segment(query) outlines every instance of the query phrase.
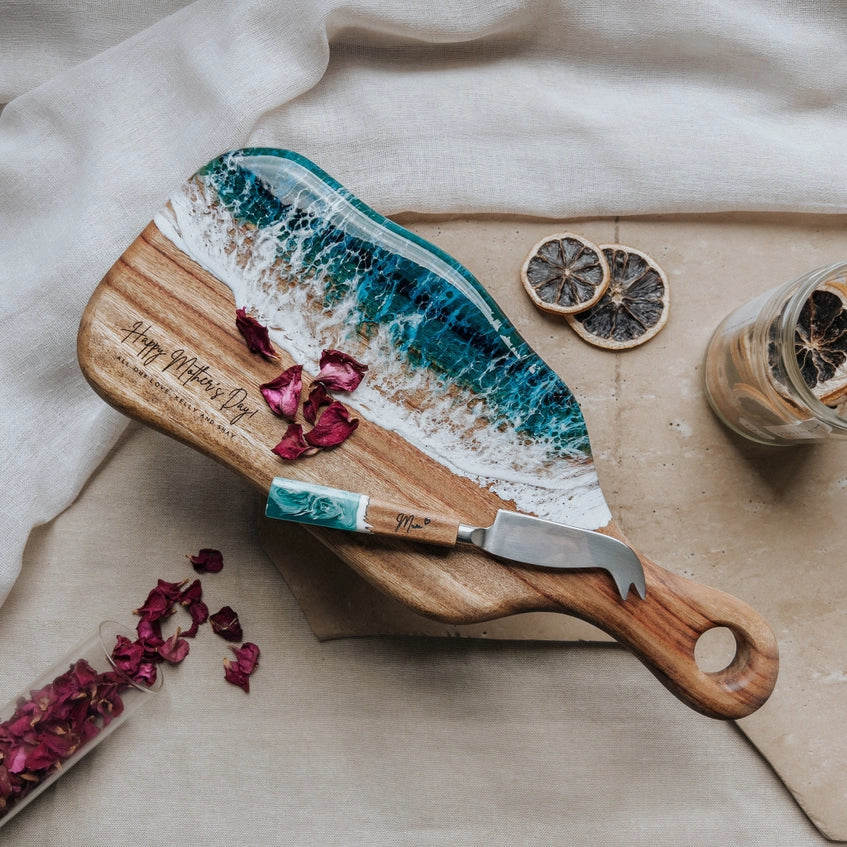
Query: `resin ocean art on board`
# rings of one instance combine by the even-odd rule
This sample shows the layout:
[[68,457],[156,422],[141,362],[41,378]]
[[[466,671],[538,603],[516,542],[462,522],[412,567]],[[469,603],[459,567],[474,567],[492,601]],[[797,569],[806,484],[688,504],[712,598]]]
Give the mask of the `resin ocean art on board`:
[[346,404],[378,425],[393,430],[435,460],[515,504],[517,510],[595,530],[612,519],[599,487],[583,416],[571,391],[526,343],[471,273],[451,257],[367,207],[311,162],[292,152],[255,148],[226,154],[200,170],[154,219],[158,229],[182,251],[232,289],[236,303],[268,325],[273,341],[314,373],[322,349],[341,348],[369,366],[368,377]]

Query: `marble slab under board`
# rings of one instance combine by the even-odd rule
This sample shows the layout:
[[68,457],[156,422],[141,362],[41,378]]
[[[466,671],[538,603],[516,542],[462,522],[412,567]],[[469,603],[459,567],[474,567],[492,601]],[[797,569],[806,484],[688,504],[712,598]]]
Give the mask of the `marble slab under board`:
[[[847,739],[842,728],[847,692],[847,545],[836,516],[847,504],[847,442],[788,448],[767,448],[743,441],[721,426],[709,409],[702,390],[702,357],[712,330],[731,309],[757,294],[810,269],[847,258],[847,219],[842,216],[735,215],[613,220],[555,221],[480,219],[402,219],[402,224],[461,261],[485,286],[523,336],[574,391],[585,414],[601,485],[614,517],[633,545],[664,567],[736,595],[762,613],[777,633],[781,655],[780,679],[768,704],[738,725],[771,764],[814,824],[830,839],[847,841]],[[665,270],[671,284],[671,313],[667,328],[641,348],[616,352],[594,348],[579,339],[562,319],[536,310],[523,290],[518,272],[528,250],[542,237],[567,228],[600,243],[620,242],[651,254]],[[535,613],[466,626],[452,626],[423,618],[380,594],[302,530],[260,519],[262,544],[289,584],[316,635],[322,639],[379,634],[606,641],[606,636],[586,623],[558,615]]]

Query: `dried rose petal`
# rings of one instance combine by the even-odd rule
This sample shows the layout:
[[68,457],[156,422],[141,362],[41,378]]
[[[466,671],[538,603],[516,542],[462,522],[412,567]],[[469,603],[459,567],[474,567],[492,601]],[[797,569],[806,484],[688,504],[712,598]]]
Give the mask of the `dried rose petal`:
[[41,728],[38,734],[39,740],[37,746],[28,752],[26,762],[28,770],[39,770],[52,765],[59,759],[67,758],[75,752],[80,740],[78,734],[59,724]]
[[173,635],[164,642],[159,648],[158,652],[161,657],[172,664],[176,664],[182,661],[188,654],[190,649],[190,645],[184,638],[180,638],[180,630],[178,627]]
[[131,678],[137,672],[144,657],[145,650],[145,646],[138,641],[133,642],[124,636],[119,634],[116,641],[116,645],[111,653],[111,657],[116,667]]
[[227,681],[242,688],[245,692],[249,694],[249,677],[258,665],[259,649],[254,643],[246,642],[241,648],[231,647],[236,656],[236,662],[225,658],[223,662],[225,671],[224,676]]
[[26,769],[27,748],[20,741],[18,746],[9,749],[6,755],[6,760],[8,771],[12,774],[18,774]]
[[161,622],[158,620],[153,621],[148,618],[143,617],[139,622],[136,628],[139,637],[138,641],[147,652],[156,652],[164,640],[161,634]]
[[85,660],[78,660],[71,668],[69,672],[79,691],[85,689],[93,690],[92,686],[96,686],[98,675],[97,671]]
[[[196,634],[200,625],[208,619],[208,608],[202,600],[202,585],[199,579],[195,580],[179,594],[179,603],[185,607],[192,621],[192,626],[181,634],[185,637],[193,638]],[[219,555],[218,551],[210,551]]]
[[240,648],[230,647],[236,656],[238,667],[243,671],[248,674],[252,673],[258,665],[258,659],[260,654],[260,650],[258,646],[251,642],[245,642]]
[[195,579],[191,584],[180,593],[178,600],[179,603],[184,606],[189,606],[194,603],[200,601],[202,597],[202,585],[199,579]]
[[216,573],[221,571],[223,567],[223,557],[220,551],[212,548],[202,548],[196,555],[188,557],[195,571],[199,573]]
[[350,419],[348,409],[338,401],[333,401],[321,415],[314,428],[304,435],[305,440],[310,446],[325,448],[337,446],[347,439],[358,426],[358,419]]
[[186,579],[176,582],[170,582],[162,579],[158,579],[157,582],[156,590],[161,592],[175,603],[178,600],[179,596],[188,580]]
[[191,638],[195,637],[200,625],[204,623],[209,617],[209,611],[207,605],[202,601],[196,601],[185,607],[190,616],[192,621],[191,627],[183,633],[183,636]]
[[[30,692],[30,699],[19,699],[14,713],[9,719],[0,723],[0,815],[4,814],[19,800],[54,772],[83,745],[100,732],[124,707],[119,693],[128,685],[124,676],[113,670],[100,674],[83,658],[42,688]],[[119,656],[132,647],[132,642],[125,638],[115,646]]]
[[319,363],[320,369],[316,379],[322,382],[331,390],[353,391],[358,387],[368,367],[347,354],[337,350],[323,350]]
[[310,455],[318,451],[304,441],[302,425],[298,424],[290,424],[279,443],[272,450],[272,452],[284,459],[293,460],[303,455]]
[[202,600],[202,586],[199,580],[196,580],[184,590],[180,596],[180,603],[185,607],[192,621],[191,627],[183,633],[183,637],[193,638],[196,634],[200,624],[204,623],[208,618],[209,612],[207,605]]
[[153,662],[143,662],[137,672],[132,678],[137,681],[143,683],[149,687],[155,683],[157,678],[157,668]]
[[289,367],[273,380],[260,386],[260,390],[272,412],[283,417],[293,420],[296,415],[302,390],[302,365],[296,364]]
[[24,769],[28,771],[36,771],[48,768],[54,764],[57,760],[68,757],[76,748],[76,743],[74,739],[67,738],[59,753],[52,751],[49,747],[43,740],[34,747],[30,748],[25,755],[25,762]]
[[332,398],[328,395],[326,387],[323,382],[315,381],[312,385],[307,401],[303,405],[303,414],[305,418],[309,423],[314,424],[319,410],[322,406],[331,404]]
[[214,632],[229,641],[237,641],[241,639],[243,635],[242,628],[236,612],[230,606],[224,606],[216,613],[210,616],[209,621]]
[[223,659],[224,669],[224,677],[226,681],[241,688],[247,693],[249,693],[249,676],[239,669],[237,664],[227,659]]
[[244,338],[250,351],[254,353],[258,353],[269,359],[275,360],[279,359],[270,341],[267,328],[254,318],[246,313],[245,308],[238,308],[236,312],[236,326]]
[[133,612],[152,621],[159,620],[171,614],[173,610],[173,605],[177,600],[184,582],[172,583],[159,579],[156,587],[149,594],[144,604]]
[[126,686],[124,680],[116,674],[106,673],[100,675],[97,693],[92,700],[91,707],[94,713],[103,718],[104,725],[108,725],[112,719],[118,716],[123,712],[124,704],[120,694]]

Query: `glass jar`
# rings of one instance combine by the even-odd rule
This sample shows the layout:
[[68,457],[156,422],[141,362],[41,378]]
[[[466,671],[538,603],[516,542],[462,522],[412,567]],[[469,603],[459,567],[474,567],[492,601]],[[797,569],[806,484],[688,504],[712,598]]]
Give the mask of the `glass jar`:
[[748,302],[727,316],[714,332],[707,349],[704,372],[706,394],[711,406],[723,424],[746,438],[768,445],[787,445],[847,436],[847,262],[814,270]]
[[120,636],[134,641],[136,633],[113,621],[106,621],[0,711],[0,827],[12,818],[154,696],[162,684],[161,668],[157,668],[156,680],[149,685],[131,679],[116,667],[112,654]]

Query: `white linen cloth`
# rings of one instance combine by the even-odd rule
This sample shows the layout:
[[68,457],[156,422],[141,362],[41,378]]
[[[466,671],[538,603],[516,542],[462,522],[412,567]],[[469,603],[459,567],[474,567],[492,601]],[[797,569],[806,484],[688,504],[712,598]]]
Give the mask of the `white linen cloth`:
[[22,550],[31,529],[66,509],[126,423],[87,388],[75,363],[75,336],[80,313],[96,283],[181,181],[214,156],[234,147],[262,145],[292,148],[311,158],[372,206],[385,212],[525,214],[559,216],[740,210],[846,211],[847,207],[847,50],[847,7],[837,0],[811,3],[722,0],[606,0],[586,3],[573,0],[251,0],[191,3],[89,2],[57,9],[56,3],[0,1],[0,95],[10,101],[0,114],[0,402],[3,441],[0,513],[0,602],[19,574]]

